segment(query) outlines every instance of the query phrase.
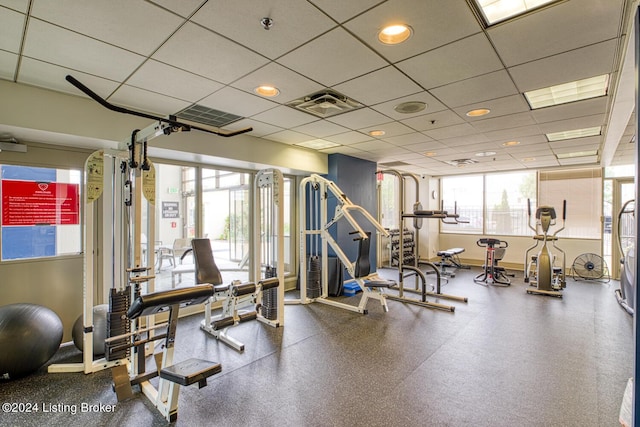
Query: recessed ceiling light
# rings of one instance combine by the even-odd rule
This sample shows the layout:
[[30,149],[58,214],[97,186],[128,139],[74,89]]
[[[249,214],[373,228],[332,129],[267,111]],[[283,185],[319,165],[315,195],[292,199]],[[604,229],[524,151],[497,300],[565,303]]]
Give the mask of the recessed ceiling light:
[[559,159],[582,157],[594,156],[598,154],[598,150],[590,150],[588,151],[584,151],[568,153],[559,153],[555,156]]
[[394,106],[394,110],[399,113],[404,114],[411,114],[416,113],[422,111],[427,107],[426,103],[418,101],[407,101],[409,102],[404,102]]
[[578,129],[568,131],[564,131],[545,134],[549,142],[578,138],[592,136],[601,135],[601,126],[588,128]]
[[368,134],[371,136],[376,137],[385,135],[385,131],[383,130],[373,130],[368,132]]
[[608,74],[603,75],[576,81],[526,92],[524,94],[531,108],[534,109],[571,102],[607,95],[608,78]]
[[424,155],[428,157],[432,157],[436,155],[438,153],[430,151],[429,152],[425,152]]
[[266,85],[261,85],[263,86],[256,87],[253,91],[259,95],[267,97],[274,97],[278,95],[280,93],[278,88],[272,86]]
[[536,160],[536,158],[534,157],[527,157],[522,159],[523,162],[531,162]]
[[384,44],[393,45],[401,43],[407,40],[412,34],[412,29],[408,25],[402,24],[397,24],[384,27],[378,34],[378,40]]
[[494,151],[487,151],[483,152],[479,152],[475,154],[475,156],[480,157],[486,157],[491,156],[496,154],[496,152]]
[[341,145],[336,143],[328,141],[321,139],[314,139],[316,140],[311,140],[299,143],[294,145],[318,150],[323,149],[335,147]]
[[480,117],[486,115],[490,113],[490,110],[485,108],[480,108],[482,109],[475,109],[467,112],[466,115],[466,116],[471,117]]
[[508,141],[503,143],[502,146],[509,147],[518,145],[521,143],[518,141]]
[[558,0],[522,0],[518,1],[508,0],[475,0],[480,9],[488,25],[494,24],[525,13],[532,10],[553,2]]

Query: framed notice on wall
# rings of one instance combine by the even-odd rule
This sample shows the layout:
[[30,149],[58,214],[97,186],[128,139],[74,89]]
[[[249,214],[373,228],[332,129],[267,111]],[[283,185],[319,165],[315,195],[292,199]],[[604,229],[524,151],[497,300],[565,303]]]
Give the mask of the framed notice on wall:
[[175,201],[163,201],[162,204],[162,218],[178,218],[179,216],[179,202]]

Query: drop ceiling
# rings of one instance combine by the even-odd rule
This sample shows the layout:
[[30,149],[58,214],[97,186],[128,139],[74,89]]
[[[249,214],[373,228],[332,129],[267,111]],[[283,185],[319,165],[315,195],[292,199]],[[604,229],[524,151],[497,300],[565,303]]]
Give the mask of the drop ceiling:
[[[223,129],[254,128],[250,135],[288,145],[313,146],[310,142],[325,142],[323,153],[341,153],[420,174],[436,175],[545,168],[561,166],[634,163],[634,127],[627,124],[630,111],[623,111],[624,125],[617,119],[615,138],[608,137],[616,91],[630,90],[618,85],[629,29],[630,12],[637,3],[630,0],[565,0],[493,26],[486,25],[469,0],[236,0],[229,2],[194,0],[80,0],[0,0],[0,79],[85,96],[63,79],[70,73],[111,103],[167,117],[195,104],[242,117]],[[529,106],[523,92],[605,74],[610,77],[606,96],[533,110]],[[363,107],[324,118],[292,108],[290,102],[327,89],[343,94]],[[392,47],[379,42],[375,35],[384,25],[399,22],[409,24],[414,32],[406,42]],[[601,135],[550,143],[544,134],[601,126]],[[278,87],[279,95],[270,99],[257,95],[253,90],[262,84]],[[424,110],[402,113],[393,108],[405,102],[426,104]],[[491,110],[485,117],[468,117],[465,113],[478,107]],[[565,157],[567,153],[595,151],[598,156]],[[266,31],[260,20],[268,16],[274,24]],[[473,159],[457,167],[454,160]],[[371,136],[369,132],[382,130],[385,135]],[[516,146],[504,146],[508,141],[519,141]]]

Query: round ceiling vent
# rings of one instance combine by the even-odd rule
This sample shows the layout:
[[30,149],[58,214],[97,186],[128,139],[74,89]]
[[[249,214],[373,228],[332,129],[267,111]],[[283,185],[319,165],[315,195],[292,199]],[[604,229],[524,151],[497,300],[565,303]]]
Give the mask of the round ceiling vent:
[[427,105],[423,102],[417,101],[410,101],[402,103],[395,106],[394,109],[397,112],[403,114],[410,114],[419,112],[425,109]]

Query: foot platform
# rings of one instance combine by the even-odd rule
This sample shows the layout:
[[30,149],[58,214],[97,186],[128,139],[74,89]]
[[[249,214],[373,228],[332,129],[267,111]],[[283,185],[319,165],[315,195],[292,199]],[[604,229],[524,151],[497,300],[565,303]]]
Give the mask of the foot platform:
[[171,382],[184,386],[188,386],[197,382],[199,389],[207,385],[207,378],[218,373],[222,370],[221,364],[196,358],[192,358],[164,368],[160,372],[160,377]]

